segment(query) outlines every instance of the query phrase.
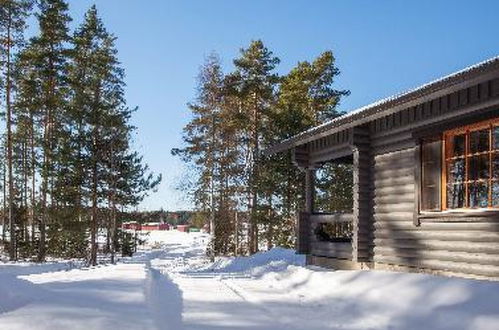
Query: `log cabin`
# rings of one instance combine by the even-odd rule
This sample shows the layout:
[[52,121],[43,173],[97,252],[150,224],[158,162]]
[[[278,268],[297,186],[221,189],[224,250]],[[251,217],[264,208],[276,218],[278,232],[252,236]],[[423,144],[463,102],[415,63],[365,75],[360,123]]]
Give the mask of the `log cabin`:
[[[474,278],[499,279],[499,57],[495,57],[401,94],[387,98],[348,113],[274,145],[264,152],[271,154],[291,150],[295,164],[305,172],[306,190],[306,207],[297,215],[296,240],[297,253],[306,254],[308,264],[344,269],[376,269],[423,272]],[[347,163],[352,166],[353,184],[352,188],[353,204],[350,212],[324,212],[314,209],[314,202],[316,169],[328,163]]]

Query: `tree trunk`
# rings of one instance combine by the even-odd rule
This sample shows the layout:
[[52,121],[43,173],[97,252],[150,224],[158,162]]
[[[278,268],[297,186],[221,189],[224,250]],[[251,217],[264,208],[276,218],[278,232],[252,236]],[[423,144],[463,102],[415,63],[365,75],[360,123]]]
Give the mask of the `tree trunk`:
[[[97,244],[96,240],[97,236],[97,206],[98,208],[97,201],[97,163],[94,158],[92,169],[92,198],[91,221],[91,249],[89,261],[89,265],[95,266],[97,263]],[[96,139],[94,137],[94,143],[96,143]]]
[[50,151],[50,132],[51,112],[49,107],[46,111],[44,121],[43,148],[43,165],[42,172],[41,195],[41,215],[39,219],[39,224],[40,238],[38,252],[38,261],[42,263],[45,259],[46,224],[48,217],[47,202],[49,173]]
[[34,117],[32,111],[30,114],[30,141],[31,163],[31,202],[30,215],[31,235],[31,239],[32,245],[35,241],[35,218],[36,196],[36,161],[35,144],[34,121]]
[[234,215],[235,217],[235,231],[234,229],[235,247],[234,252],[235,256],[238,256],[240,252],[239,251],[239,225],[238,212],[236,208]]
[[6,109],[7,141],[7,156],[8,178],[8,218],[10,235],[9,254],[9,259],[14,262],[17,258],[16,233],[16,225],[13,212],[14,200],[13,169],[13,159],[12,126],[12,117],[11,94],[11,46],[12,42],[11,29],[10,25],[12,20],[11,14],[9,11],[9,23],[7,27],[6,36],[6,88],[5,92],[6,100]]
[[4,162],[3,165],[3,172],[2,170],[3,178],[3,186],[2,184],[3,192],[3,200],[2,221],[2,242],[5,242],[6,238],[7,228],[7,203],[6,184],[7,186],[6,177],[6,166]]
[[255,92],[254,97],[253,124],[252,139],[253,140],[252,167],[250,183],[250,188],[251,200],[250,202],[251,206],[250,217],[251,215],[250,223],[251,231],[250,250],[250,254],[255,254],[258,250],[258,243],[259,239],[258,234],[257,211],[258,206],[257,187],[257,180],[259,173],[259,164],[258,160],[259,154],[259,117],[258,96]]

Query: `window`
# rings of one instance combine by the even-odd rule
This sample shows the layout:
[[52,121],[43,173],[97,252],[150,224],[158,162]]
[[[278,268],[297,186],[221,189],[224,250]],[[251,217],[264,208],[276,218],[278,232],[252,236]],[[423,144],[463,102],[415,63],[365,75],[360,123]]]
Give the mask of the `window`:
[[499,208],[499,119],[495,119],[444,132],[442,139],[424,141],[421,150],[421,211],[433,211],[459,209],[476,209]]
[[436,140],[434,141],[426,141],[422,146],[422,152],[421,156],[422,166],[422,199],[421,201],[423,210],[432,211],[436,211],[441,210],[441,200],[440,196],[441,190],[441,178],[442,148],[442,144],[441,140]]

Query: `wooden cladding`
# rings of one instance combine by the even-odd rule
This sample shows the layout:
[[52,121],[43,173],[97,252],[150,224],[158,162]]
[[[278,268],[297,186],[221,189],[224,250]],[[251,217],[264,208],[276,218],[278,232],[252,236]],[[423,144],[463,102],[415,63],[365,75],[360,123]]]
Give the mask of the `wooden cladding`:
[[378,119],[374,120],[370,123],[370,131],[374,134],[379,134],[397,129],[401,129],[414,123],[449,113],[453,112],[464,107],[480,103],[495,97],[499,97],[499,79],[496,78],[465,89],[448,94],[437,98],[402,110]]
[[337,133],[326,136],[312,141],[308,144],[309,148],[309,152],[314,153],[337,145],[346,144],[350,142],[352,138],[352,130],[348,130],[341,131]]

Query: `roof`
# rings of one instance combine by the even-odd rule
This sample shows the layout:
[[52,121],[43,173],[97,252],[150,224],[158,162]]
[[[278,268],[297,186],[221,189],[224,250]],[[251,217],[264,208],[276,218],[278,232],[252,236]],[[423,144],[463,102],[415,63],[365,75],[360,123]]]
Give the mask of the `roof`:
[[403,104],[460,83],[464,81],[475,77],[487,72],[495,70],[499,70],[499,55],[487,60],[483,61],[451,74],[406,91],[380,100],[346,113],[346,114],[333,119],[322,124],[311,128],[279,143],[265,150],[264,154],[272,154],[281,152],[295,146],[306,143],[316,135],[338,128],[346,124],[354,124],[362,120],[389,110],[398,105]]

